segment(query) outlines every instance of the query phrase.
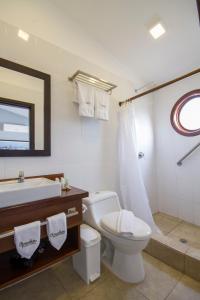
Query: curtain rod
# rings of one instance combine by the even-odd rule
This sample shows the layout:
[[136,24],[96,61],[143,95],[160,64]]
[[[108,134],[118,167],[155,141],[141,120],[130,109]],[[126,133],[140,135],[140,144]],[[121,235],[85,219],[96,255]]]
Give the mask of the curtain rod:
[[125,104],[130,103],[134,100],[143,96],[151,93],[158,90],[163,88],[174,83],[184,79],[200,72],[200,68],[197,69],[180,77],[178,77],[170,81],[164,83],[158,86],[148,90],[144,92],[134,96],[124,101],[119,102],[119,106],[121,106]]

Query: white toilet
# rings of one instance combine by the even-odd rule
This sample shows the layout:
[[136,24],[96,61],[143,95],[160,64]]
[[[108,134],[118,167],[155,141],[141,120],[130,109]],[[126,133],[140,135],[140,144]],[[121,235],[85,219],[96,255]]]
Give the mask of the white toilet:
[[115,192],[107,191],[100,191],[102,192],[91,193],[88,197],[83,199],[83,203],[88,207],[83,217],[85,222],[99,231],[102,236],[102,261],[109,267],[111,271],[124,281],[134,283],[142,281],[145,275],[141,252],[147,245],[151,235],[151,228],[143,221],[133,215],[133,221],[135,225],[134,234],[131,236],[121,236],[115,231],[116,221],[119,214],[122,209],[120,205],[118,196]]

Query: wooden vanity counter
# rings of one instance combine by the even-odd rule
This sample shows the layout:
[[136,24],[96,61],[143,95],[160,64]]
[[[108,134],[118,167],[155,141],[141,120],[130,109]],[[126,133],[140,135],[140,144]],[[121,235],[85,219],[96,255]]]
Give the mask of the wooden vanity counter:
[[[68,234],[67,239],[62,248],[58,251],[49,244],[47,237],[46,226],[41,226],[41,239],[45,242],[47,246],[43,254],[40,254],[32,267],[14,269],[10,262],[10,257],[16,253],[13,235],[6,237],[0,239],[0,289],[8,285],[25,278],[44,269],[61,260],[67,256],[72,255],[80,250],[80,226],[82,222],[82,198],[87,197],[89,192],[73,187],[72,186],[70,191],[63,191],[60,197],[51,198],[2,208],[0,208],[0,235],[4,233],[8,233],[14,229],[14,227],[38,220],[45,221],[47,217],[63,212],[72,215],[67,218],[67,222]],[[56,174],[54,175],[36,176],[39,177],[45,177],[50,179],[54,179],[57,177],[62,177],[64,174]]]

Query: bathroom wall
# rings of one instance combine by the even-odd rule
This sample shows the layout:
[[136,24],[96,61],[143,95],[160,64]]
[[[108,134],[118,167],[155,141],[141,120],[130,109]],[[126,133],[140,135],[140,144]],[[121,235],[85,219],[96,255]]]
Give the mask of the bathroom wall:
[[[0,158],[0,178],[5,178],[16,176],[19,170],[24,170],[26,175],[45,174],[49,173],[62,172],[69,178],[70,184],[90,190],[107,189],[117,190],[117,186],[116,182],[117,176],[117,144],[116,140],[117,130],[117,119],[118,101],[130,96],[133,92],[132,83],[87,61],[82,58],[72,54],[41,39],[31,35],[29,42],[25,42],[17,37],[17,28],[0,21],[0,40],[5,42],[1,44],[0,56],[42,71],[51,74],[52,84],[52,88],[51,92],[52,96],[52,157],[8,158]],[[118,87],[113,93],[111,97],[110,120],[107,122],[79,117],[77,105],[73,103],[74,95],[74,91],[72,83],[68,81],[68,77],[74,73],[78,68],[89,73],[94,74],[118,85]]]
[[199,149],[186,159],[181,167],[177,166],[176,162],[199,141],[199,136],[193,137],[185,137],[178,134],[172,127],[170,121],[170,116],[171,110],[175,102],[183,95],[191,90],[199,88],[200,76],[199,74],[197,74],[158,91],[154,95],[154,107],[155,127],[156,149],[156,162],[157,168],[156,183],[157,199],[160,211],[175,216],[177,216],[189,222],[200,225],[200,159],[200,151]]

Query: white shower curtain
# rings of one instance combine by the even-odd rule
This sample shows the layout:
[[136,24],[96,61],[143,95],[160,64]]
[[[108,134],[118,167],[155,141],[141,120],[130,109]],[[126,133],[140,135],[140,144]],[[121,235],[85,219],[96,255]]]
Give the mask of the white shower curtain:
[[140,167],[138,157],[136,134],[135,125],[134,106],[135,105],[131,104],[127,107],[122,107],[119,116],[119,158],[120,188],[122,205],[125,209],[133,211],[133,213],[147,223],[151,228],[154,233],[158,231],[153,219],[146,190],[144,184]]

